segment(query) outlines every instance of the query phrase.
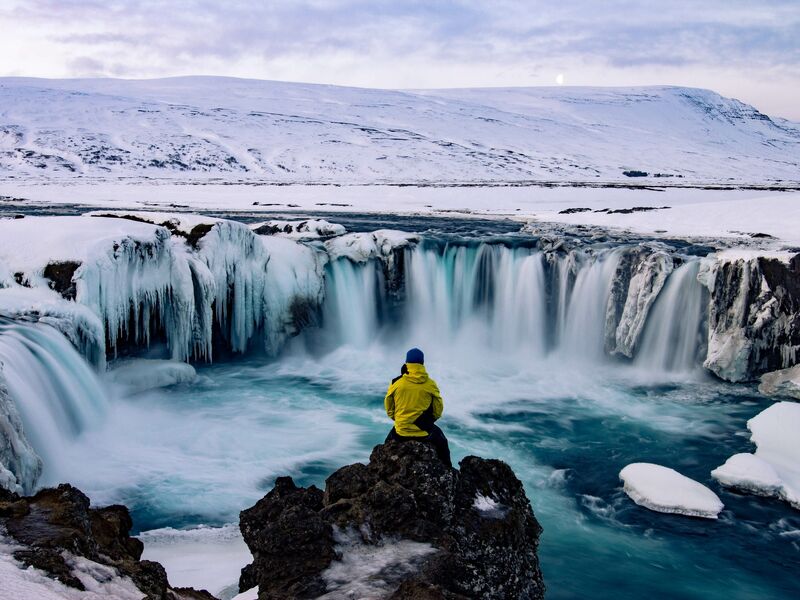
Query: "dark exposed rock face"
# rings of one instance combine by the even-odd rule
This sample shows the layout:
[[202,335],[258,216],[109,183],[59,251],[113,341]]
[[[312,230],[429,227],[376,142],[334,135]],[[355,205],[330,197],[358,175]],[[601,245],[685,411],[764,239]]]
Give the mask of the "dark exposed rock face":
[[90,500],[79,490],[65,483],[55,488],[45,489],[30,497],[23,497],[0,489],[0,523],[11,537],[24,548],[14,553],[16,559],[26,565],[39,569],[68,586],[85,589],[79,579],[73,575],[68,559],[70,553],[116,569],[120,575],[129,577],[142,592],[144,597],[153,600],[203,599],[210,600],[214,597],[203,591],[170,589],[165,569],[158,563],[141,559],[143,548],[142,542],[129,536],[132,523],[127,507],[115,505],[97,509],[90,508]]
[[[537,557],[538,540],[541,531],[522,486],[508,465],[498,460],[487,460],[472,456],[460,462],[460,471],[443,466],[430,446],[419,442],[392,443],[376,446],[367,465],[357,463],[339,469],[327,479],[324,492],[314,487],[299,489],[289,477],[278,478],[273,490],[254,506],[241,513],[240,528],[255,561],[243,569],[240,584],[241,591],[259,585],[259,600],[315,598],[326,593],[335,598],[335,590],[327,589],[324,571],[338,558],[335,532],[350,531],[366,546],[401,539],[430,544],[436,550],[410,575],[389,569],[380,576],[392,584],[393,590],[385,596],[394,599],[543,599],[544,587]],[[475,505],[479,498],[491,499],[483,502],[482,509]]]
[[43,276],[50,281],[50,287],[68,300],[75,300],[77,293],[76,285],[73,279],[75,273],[80,266],[80,263],[73,261],[64,261],[60,262],[51,262],[46,265],[43,271]]
[[742,258],[718,262],[705,280],[711,291],[709,318],[709,350],[705,366],[720,377],[730,381],[741,381],[754,379],[762,373],[792,367],[800,358],[800,253],[787,262],[767,257]]

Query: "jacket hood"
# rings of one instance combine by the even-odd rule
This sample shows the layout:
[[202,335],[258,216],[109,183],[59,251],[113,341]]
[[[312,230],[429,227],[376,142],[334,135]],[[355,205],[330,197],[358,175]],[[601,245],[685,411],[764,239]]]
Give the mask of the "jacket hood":
[[405,379],[414,383],[424,383],[429,379],[424,364],[414,363],[406,363],[406,367],[409,372],[403,376]]

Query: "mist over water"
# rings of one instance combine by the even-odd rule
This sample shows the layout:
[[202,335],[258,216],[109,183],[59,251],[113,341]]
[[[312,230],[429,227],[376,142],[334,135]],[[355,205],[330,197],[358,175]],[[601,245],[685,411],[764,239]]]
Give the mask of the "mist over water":
[[[239,511],[269,491],[276,475],[290,474],[301,484],[322,485],[331,471],[350,462],[367,460],[372,447],[383,440],[391,425],[383,410],[383,396],[391,378],[398,374],[408,346],[424,349],[427,368],[442,390],[446,408],[442,423],[457,460],[469,454],[505,459],[521,478],[545,531],[540,551],[549,598],[625,598],[668,597],[675,598],[791,598],[799,591],[793,571],[800,556],[800,517],[783,503],[721,491],[708,473],[733,453],[750,450],[745,422],[770,404],[749,387],[728,385],[705,376],[698,367],[698,340],[703,340],[703,289],[697,280],[698,260],[689,258],[670,275],[649,316],[633,361],[606,356],[603,344],[607,301],[620,251],[611,249],[597,256],[549,258],[525,246],[430,243],[405,254],[405,288],[387,292],[386,275],[379,262],[335,261],[326,268],[326,299],[319,326],[293,339],[277,358],[250,357],[198,368],[198,382],[126,397],[106,383],[97,383],[111,399],[98,425],[86,427],[61,449],[61,459],[46,473],[45,484],[69,479],[98,503],[123,502],[132,508],[136,529],[236,523]],[[621,468],[634,461],[650,461],[672,467],[716,490],[727,506],[718,522],[656,514],[634,505],[623,493],[617,475]]]

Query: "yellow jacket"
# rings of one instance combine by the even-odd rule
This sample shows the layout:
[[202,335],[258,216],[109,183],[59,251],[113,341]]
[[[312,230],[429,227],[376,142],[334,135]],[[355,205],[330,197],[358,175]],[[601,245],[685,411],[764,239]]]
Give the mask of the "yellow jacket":
[[384,402],[387,415],[394,421],[395,430],[400,436],[422,437],[429,434],[415,425],[414,422],[432,403],[434,419],[439,419],[443,412],[443,401],[437,385],[433,379],[429,378],[424,365],[415,363],[406,363],[408,372],[389,386]]

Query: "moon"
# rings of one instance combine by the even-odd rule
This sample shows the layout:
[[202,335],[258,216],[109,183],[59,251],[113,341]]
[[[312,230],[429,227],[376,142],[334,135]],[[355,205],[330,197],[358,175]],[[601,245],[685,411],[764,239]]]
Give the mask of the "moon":
[[559,73],[555,78],[556,84],[560,86],[564,84],[564,75],[563,73]]

